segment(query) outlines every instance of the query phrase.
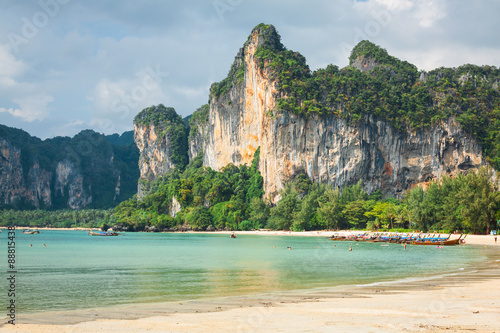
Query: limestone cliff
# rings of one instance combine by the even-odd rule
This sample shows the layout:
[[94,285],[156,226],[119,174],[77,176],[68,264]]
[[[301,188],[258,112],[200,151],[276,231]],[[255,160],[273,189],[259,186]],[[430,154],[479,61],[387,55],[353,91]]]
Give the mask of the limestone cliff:
[[65,197],[65,192],[66,190],[68,199],[67,203],[70,208],[75,209],[87,206],[92,202],[92,197],[90,193],[91,188],[89,186],[86,190],[84,187],[82,174],[78,170],[78,169],[70,160],[66,159],[57,163],[55,175],[55,189],[61,197]]
[[73,138],[63,137],[41,140],[21,130],[15,129],[0,125],[0,208],[7,207],[24,209],[29,208],[68,208],[77,209],[85,207],[107,208],[112,206],[134,194],[137,182],[139,172],[137,168],[138,152],[132,141],[127,145],[115,146],[108,142],[104,136],[89,130],[81,132]]
[[37,207],[42,203],[46,205],[51,205],[51,191],[47,184],[50,180],[52,174],[40,169],[38,162],[32,165],[27,174],[25,179],[21,162],[21,152],[20,148],[13,145],[9,141],[4,138],[0,138],[0,205],[5,204],[12,204],[24,199],[31,203]]
[[183,168],[188,162],[187,146],[188,127],[181,117],[177,114],[173,108],[167,108],[161,104],[143,110],[134,118],[134,140],[140,152],[139,165],[140,175],[140,179],[138,187],[138,195],[141,199],[149,190],[149,185],[160,176],[165,175],[168,171],[178,167]]
[[198,154],[198,153],[203,151],[203,148],[207,138],[208,132],[208,123],[209,105],[204,105],[193,113],[189,120],[189,136],[188,140],[189,148],[188,153],[189,157],[189,161],[193,160]]
[[[341,188],[362,179],[366,190],[371,192],[381,187],[385,195],[397,196],[415,184],[438,178],[443,174],[453,174],[486,164],[481,147],[473,136],[465,134],[460,125],[453,117],[438,123],[425,130],[397,130],[389,122],[378,120],[372,115],[366,115],[354,123],[333,115],[312,114],[305,116],[282,111],[278,105],[279,98],[287,98],[286,89],[280,89],[280,82],[267,57],[256,54],[262,45],[281,48],[279,38],[273,26],[260,26],[256,28],[236,57],[227,80],[213,86],[211,91],[207,138],[203,146],[204,165],[217,170],[230,163],[238,165],[244,163],[249,164],[257,147],[261,146],[259,169],[264,179],[264,191],[273,202],[279,199],[278,192],[290,177],[303,171],[314,181],[332,184]],[[373,60],[357,59],[355,65],[368,72],[377,65]]]

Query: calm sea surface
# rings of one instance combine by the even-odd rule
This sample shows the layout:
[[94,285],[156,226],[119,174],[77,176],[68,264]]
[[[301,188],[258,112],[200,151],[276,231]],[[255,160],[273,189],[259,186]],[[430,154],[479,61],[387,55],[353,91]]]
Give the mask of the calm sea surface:
[[[18,310],[25,312],[78,309],[135,303],[147,303],[256,293],[272,291],[302,289],[350,284],[361,284],[441,273],[449,273],[465,268],[474,262],[485,259],[480,248],[468,246],[446,247],[438,250],[435,246],[409,246],[405,251],[401,245],[392,244],[385,246],[369,243],[333,242],[326,238],[304,237],[238,235],[237,239],[230,239],[228,235],[198,234],[125,233],[116,237],[91,237],[84,231],[42,231],[37,235],[24,235],[17,229],[16,288]],[[3,276],[7,275],[7,232],[0,233]],[[7,280],[3,279],[0,298],[1,304],[7,304]],[[348,250],[350,243],[353,248],[352,253]]]

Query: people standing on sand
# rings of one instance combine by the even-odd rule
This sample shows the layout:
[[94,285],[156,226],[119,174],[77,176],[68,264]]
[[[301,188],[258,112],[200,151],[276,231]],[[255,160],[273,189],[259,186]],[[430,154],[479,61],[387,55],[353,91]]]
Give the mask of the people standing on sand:
[[497,242],[497,236],[494,237],[495,245]]

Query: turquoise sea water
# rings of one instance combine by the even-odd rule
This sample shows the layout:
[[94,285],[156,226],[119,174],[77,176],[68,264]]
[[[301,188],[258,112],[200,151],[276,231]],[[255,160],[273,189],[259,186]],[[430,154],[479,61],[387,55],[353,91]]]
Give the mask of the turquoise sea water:
[[[441,273],[449,273],[459,270],[476,261],[485,259],[479,248],[464,246],[446,247],[440,250],[433,246],[409,246],[405,251],[401,245],[391,244],[387,246],[369,243],[333,242],[326,238],[312,237],[266,236],[240,235],[235,239],[230,239],[228,235],[214,234],[188,234],[128,233],[115,237],[91,237],[84,231],[42,231],[37,235],[24,235],[17,229],[16,258],[16,291],[18,310],[26,313],[53,310],[82,309],[123,304],[161,302],[223,296],[248,294],[271,291],[301,289],[352,284],[361,284]],[[2,270],[7,276],[7,233],[5,229],[1,235]],[[7,304],[7,293],[2,291],[0,296],[1,304]],[[2,279],[2,290],[7,290],[7,279]],[[353,251],[349,253],[349,245],[353,246]]]

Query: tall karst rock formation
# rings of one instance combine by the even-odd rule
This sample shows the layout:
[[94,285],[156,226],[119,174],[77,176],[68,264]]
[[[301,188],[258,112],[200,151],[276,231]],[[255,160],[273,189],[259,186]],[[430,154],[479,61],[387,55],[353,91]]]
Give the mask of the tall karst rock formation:
[[[217,170],[228,164],[250,163],[254,152],[260,146],[260,160],[259,169],[263,176],[265,193],[273,200],[279,198],[278,193],[289,178],[302,171],[313,181],[332,184],[341,188],[362,179],[366,190],[370,192],[380,188],[387,195],[396,196],[414,184],[438,178],[443,173],[452,174],[485,164],[480,146],[475,138],[464,133],[459,125],[453,118],[439,123],[426,130],[406,131],[397,130],[387,122],[378,120],[371,115],[365,117],[355,124],[350,124],[347,120],[334,115],[322,116],[314,113],[306,116],[280,110],[277,100],[287,97],[287,93],[280,89],[280,80],[272,63],[261,56],[255,57],[260,48],[281,51],[280,38],[273,27],[262,25],[253,30],[248,40],[235,58],[227,81],[212,87],[207,128],[207,138],[203,147],[204,164]],[[360,69],[364,70],[363,61],[359,61]]]
[[[416,184],[438,179],[444,174],[451,175],[488,164],[478,140],[463,129],[452,110],[460,96],[450,88],[441,91],[426,84],[426,80],[434,80],[440,84],[446,75],[459,75],[458,70],[466,72],[458,81],[458,85],[476,88],[476,82],[487,82],[474,72],[478,67],[437,70],[429,73],[419,72],[415,66],[388,55],[386,51],[366,41],[362,42],[353,50],[348,67],[341,69],[332,65],[311,74],[302,55],[284,48],[274,26],[260,24],[253,31],[237,54],[226,79],[212,85],[208,105],[197,110],[191,117],[191,127],[186,149],[190,160],[203,151],[203,164],[217,171],[229,164],[250,164],[256,149],[260,147],[259,170],[263,176],[265,196],[275,203],[280,198],[279,193],[288,180],[303,172],[313,181],[331,184],[341,189],[360,180],[368,193],[380,189],[387,196],[400,197],[403,192]],[[170,134],[159,140],[153,126],[144,122],[136,127],[136,141],[142,152],[141,174],[143,179],[153,180],[170,169]],[[158,123],[163,131],[168,125]]]

